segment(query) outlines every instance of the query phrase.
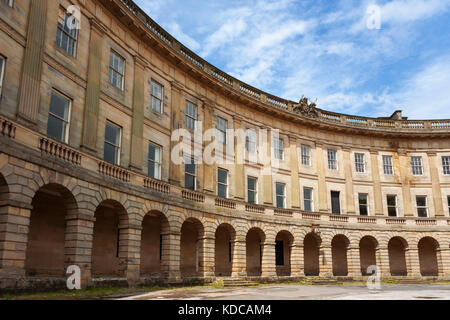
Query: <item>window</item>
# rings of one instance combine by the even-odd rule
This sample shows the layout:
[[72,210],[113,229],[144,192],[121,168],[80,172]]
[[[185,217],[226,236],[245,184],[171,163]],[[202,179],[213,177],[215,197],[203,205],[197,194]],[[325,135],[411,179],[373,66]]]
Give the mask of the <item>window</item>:
[[384,155],[383,156],[383,164],[384,174],[387,175],[393,175],[393,167],[392,156]]
[[124,84],[125,64],[125,60],[113,51],[111,51],[110,54],[109,78],[109,82],[116,87],[121,90],[125,89],[124,88]]
[[195,123],[197,120],[197,106],[187,101],[186,102],[186,126],[188,129],[195,130]]
[[218,118],[217,121],[217,126],[216,128],[218,132],[218,136],[217,138],[219,143],[227,144],[227,121],[221,118]]
[[246,133],[246,150],[251,153],[255,153],[256,151],[256,134],[254,130],[247,130]]
[[328,150],[328,168],[331,170],[338,170],[337,161],[337,151],[335,150]]
[[60,7],[59,10],[57,27],[56,42],[58,46],[69,54],[74,57],[76,56],[76,52],[78,32],[77,28],[69,28],[69,23],[68,19],[71,17],[64,8]]
[[248,177],[248,203],[256,204],[257,202],[257,179],[252,177]]
[[339,215],[341,214],[340,201],[340,192],[332,191],[331,194],[332,213],[333,214]]
[[364,154],[356,153],[355,154],[355,160],[356,172],[360,173],[364,173],[365,171],[365,163],[364,158],[365,160]]
[[387,199],[388,215],[391,217],[397,217],[397,196],[395,195],[387,195]]
[[301,148],[301,153],[302,165],[307,166],[311,166],[311,148],[308,146],[302,145]]
[[284,156],[284,143],[282,139],[275,139],[274,142],[274,146],[275,158],[279,160],[283,160]]
[[3,82],[5,70],[6,60],[3,56],[0,55],[0,98],[2,94],[2,92]]
[[276,266],[284,266],[284,242],[282,241],[276,241],[276,247],[275,245],[276,255]]
[[194,159],[189,157],[185,157],[185,188],[188,189],[192,190],[196,190],[196,165]]
[[286,201],[285,188],[285,184],[277,183],[276,184],[276,200],[277,208],[285,208],[286,206]]
[[222,198],[227,198],[228,196],[228,171],[222,169],[218,169],[218,196]]
[[448,205],[449,211],[450,213],[450,196],[447,196]]
[[422,157],[411,157],[411,162],[413,175],[422,175],[423,173],[422,161]]
[[47,134],[51,137],[62,142],[66,143],[68,142],[69,128],[70,118],[71,100],[60,94],[54,91],[53,90],[51,97],[48,120],[47,129]]
[[368,194],[359,194],[359,201],[360,215],[363,216],[367,216],[369,215],[368,200]]
[[159,113],[163,113],[163,87],[159,84],[154,81],[151,81],[151,109],[154,111]]
[[424,218],[428,217],[427,198],[426,196],[416,196],[416,200],[418,215],[418,217],[422,217]]
[[[448,156],[444,157],[442,157],[442,159],[443,171],[445,175],[450,175],[450,157]],[[1,92],[1,86],[0,88],[0,94]],[[0,80],[1,82],[1,78]]]
[[121,127],[118,126],[108,121],[106,123],[105,133],[104,154],[104,160],[113,164],[118,165],[120,164],[120,159],[121,137]]
[[310,212],[314,211],[313,204],[313,189],[309,188],[304,188],[304,210],[308,212]]
[[155,179],[161,179],[161,173],[162,153],[162,149],[161,147],[151,143],[149,144],[148,161],[148,173],[149,177],[151,177]]

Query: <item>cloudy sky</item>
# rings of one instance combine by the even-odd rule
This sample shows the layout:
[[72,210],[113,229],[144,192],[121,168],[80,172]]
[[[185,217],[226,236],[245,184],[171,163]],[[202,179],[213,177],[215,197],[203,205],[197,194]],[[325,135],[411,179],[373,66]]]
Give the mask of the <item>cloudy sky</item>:
[[[402,109],[410,119],[450,118],[450,0],[335,0],[134,0],[144,11],[177,39],[203,58],[224,71],[251,85],[280,97],[297,101],[304,95],[312,99],[318,99],[319,108],[333,111],[368,116],[387,116],[397,109]],[[367,28],[367,24],[374,26],[374,12],[367,9],[374,5],[380,7],[381,29]]]

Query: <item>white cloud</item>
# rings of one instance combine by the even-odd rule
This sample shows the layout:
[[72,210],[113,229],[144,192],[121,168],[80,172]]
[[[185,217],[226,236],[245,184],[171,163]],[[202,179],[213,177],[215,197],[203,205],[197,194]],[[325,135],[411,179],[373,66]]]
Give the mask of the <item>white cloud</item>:
[[200,44],[194,39],[183,32],[180,26],[176,23],[173,23],[168,26],[168,29],[169,33],[186,46],[190,49],[194,51],[196,51],[200,49]]

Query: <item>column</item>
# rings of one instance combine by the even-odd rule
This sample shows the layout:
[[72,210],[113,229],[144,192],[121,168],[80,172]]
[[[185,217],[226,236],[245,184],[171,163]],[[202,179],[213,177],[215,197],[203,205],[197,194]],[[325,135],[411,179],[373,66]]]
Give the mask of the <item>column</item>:
[[272,278],[276,276],[276,268],[275,247],[275,243],[270,242],[269,244],[267,241],[262,245],[263,252],[262,261],[262,272],[261,277],[264,278]]
[[319,212],[322,212],[326,213],[328,212],[327,195],[327,191],[325,175],[324,153],[322,144],[316,144],[317,169],[318,181],[318,191],[319,208]]
[[297,140],[294,136],[289,136],[290,154],[290,158],[291,180],[291,204],[292,208],[300,208],[300,194],[299,171],[299,164],[297,148]]
[[36,123],[38,119],[38,115],[40,99],[40,83],[41,77],[45,43],[46,22],[48,1],[45,0],[30,1],[30,9],[28,15],[28,24],[26,45],[24,54],[23,67],[21,75],[20,86],[18,101],[18,117],[32,123]]
[[[214,177],[216,176],[217,168],[217,163],[210,164],[206,164],[203,160],[203,177],[198,177],[203,184],[203,188],[206,193],[215,194],[215,181]],[[213,107],[208,103],[204,99],[203,104],[204,117],[203,124],[203,132],[205,132],[216,127],[213,122]],[[206,146],[213,142],[203,141],[203,150],[205,150]],[[225,153],[225,150],[222,151]]]
[[350,155],[350,149],[348,148],[344,148],[342,149],[343,153],[344,169],[346,190],[346,208],[347,214],[351,215],[355,215],[356,214],[354,197],[353,178],[352,173],[352,169]]
[[361,270],[360,255],[360,251],[359,247],[354,246],[356,247],[349,247],[347,252],[348,268],[348,272],[350,277],[361,277],[362,275]]
[[119,257],[121,270],[126,278],[129,285],[131,286],[135,286],[139,280],[140,276],[140,249],[142,226],[135,224],[130,224],[126,226],[119,226],[120,231],[119,236]]
[[[443,248],[439,248],[437,253],[438,255],[439,272],[439,276],[443,277],[446,279],[450,279],[450,248],[448,247],[441,247]],[[440,260],[439,257],[439,253],[440,255]]]
[[326,246],[322,245],[319,250],[319,267],[320,277],[332,277],[333,275],[332,262],[332,250],[331,246]]
[[262,178],[263,180],[263,194],[264,204],[271,205],[273,204],[273,197],[272,172],[271,164],[272,150],[272,134],[269,127],[264,129],[267,130],[266,148],[262,147],[262,152],[266,152],[265,154],[263,153],[264,157],[264,174]]
[[239,200],[245,200],[245,178],[246,180],[244,168],[245,158],[245,128],[242,128],[242,119],[234,116],[234,123],[235,133],[243,134],[243,137],[235,135],[235,173],[234,177],[235,191],[235,198]]
[[201,277],[207,278],[211,278],[215,277],[215,234],[204,234],[206,235],[198,240],[199,258],[199,273]]
[[[181,111],[182,91],[181,93],[182,87],[178,82],[174,81],[171,83],[172,87],[172,101],[171,124],[171,130],[172,134],[175,130],[177,130],[183,127],[182,124]],[[169,182],[174,185],[181,186],[182,169],[182,165],[176,165],[170,158],[169,165]],[[174,148],[180,141],[171,141],[170,145],[171,159],[172,157],[172,152]]]
[[4,279],[21,277],[25,275],[25,266],[26,250],[27,246],[31,212],[31,206],[17,203],[8,203],[4,202],[0,207],[0,278]]
[[380,273],[382,278],[390,277],[391,276],[390,269],[389,256],[389,252],[387,247],[380,247],[376,249],[376,253],[377,265],[379,268]]
[[246,241],[245,237],[243,238],[236,238],[236,239],[232,244],[233,248],[232,267],[232,277],[235,278],[240,278],[245,277],[247,276],[246,261]]
[[430,175],[432,184],[433,202],[434,200],[435,216],[438,217],[443,217],[445,216],[444,212],[444,208],[442,194],[440,181],[439,177],[438,164],[437,153],[428,153],[428,157],[430,166]]
[[408,277],[420,278],[421,277],[420,266],[419,253],[418,248],[406,248],[405,251],[405,255],[407,267]]
[[169,283],[176,283],[181,282],[180,263],[180,240],[181,236],[180,232],[169,232],[162,235],[162,252],[163,250],[161,267],[165,278]]
[[93,18],[90,21],[91,30],[90,34],[89,53],[89,57],[87,79],[86,96],[84,112],[82,142],[81,146],[83,150],[97,155],[97,148],[96,144],[97,140],[98,123],[100,96],[101,78],[102,56],[102,48],[103,36],[106,31],[105,27],[99,22]]
[[382,193],[380,177],[378,159],[378,151],[374,150],[370,150],[371,165],[372,171],[373,188],[374,192],[375,211],[375,215],[378,216],[384,216],[382,198]]
[[145,68],[148,64],[136,54],[135,59],[134,76],[133,99],[133,111],[132,126],[130,156],[130,167],[142,172],[143,160],[143,140],[144,118],[144,108],[145,74]]
[[397,162],[396,168],[400,171],[400,180],[402,184],[403,205],[404,207],[404,216],[414,216],[412,206],[412,202],[410,186],[409,167],[410,169],[410,159],[407,155],[406,150],[398,150],[398,161],[395,157],[393,162]]
[[75,215],[69,215],[66,219],[65,244],[65,265],[66,271],[69,265],[77,265],[81,270],[81,284],[82,288],[86,288],[91,282],[92,259],[93,233],[94,224],[95,220],[94,216],[94,212],[89,212],[83,213],[81,212]]
[[291,277],[304,277],[304,248],[302,243],[294,243],[291,248]]

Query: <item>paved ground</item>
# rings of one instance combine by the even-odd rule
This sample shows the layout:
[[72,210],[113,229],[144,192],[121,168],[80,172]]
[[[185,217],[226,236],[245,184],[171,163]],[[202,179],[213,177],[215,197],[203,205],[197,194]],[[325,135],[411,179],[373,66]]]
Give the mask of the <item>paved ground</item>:
[[365,285],[347,285],[314,286],[308,285],[285,285],[263,286],[252,288],[220,289],[180,289],[154,292],[124,299],[125,300],[450,300],[450,285],[382,285],[381,290],[369,290]]

